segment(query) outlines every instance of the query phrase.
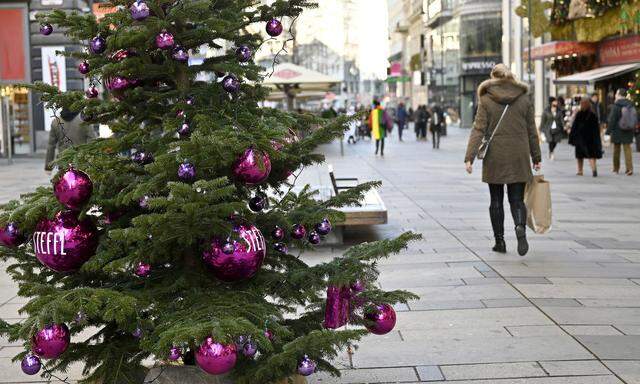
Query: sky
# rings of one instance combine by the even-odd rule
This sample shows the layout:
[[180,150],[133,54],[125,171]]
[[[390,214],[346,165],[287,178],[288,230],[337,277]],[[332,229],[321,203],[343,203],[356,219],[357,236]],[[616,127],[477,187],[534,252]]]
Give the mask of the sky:
[[360,32],[358,39],[359,43],[358,60],[362,78],[377,78],[382,79],[386,78],[386,73],[388,53],[389,49],[388,44],[388,29],[386,0],[358,0],[358,13],[356,17]]

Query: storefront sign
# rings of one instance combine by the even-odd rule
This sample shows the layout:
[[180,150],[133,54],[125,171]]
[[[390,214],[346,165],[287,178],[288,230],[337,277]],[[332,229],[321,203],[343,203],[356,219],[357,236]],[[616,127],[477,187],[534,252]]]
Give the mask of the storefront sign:
[[626,37],[602,41],[600,44],[598,52],[599,58],[599,62],[600,66],[623,64],[640,62],[640,35],[635,35]]
[[[591,43],[568,41],[553,41],[531,48],[531,60],[541,60],[546,58],[559,57],[564,57],[568,55],[576,55],[580,56],[593,55],[598,51],[595,43]],[[528,57],[529,49],[525,48],[523,56],[526,60]]]
[[475,75],[473,74],[484,75],[489,74],[493,68],[498,62],[498,58],[490,58],[468,59],[463,59],[461,66],[462,75]]
[[14,83],[27,81],[25,41],[25,26],[26,18],[24,10],[20,8],[10,8],[6,9],[0,9],[0,83]]
[[402,64],[399,62],[392,62],[390,68],[390,76],[394,77],[398,76],[402,76]]
[[[55,51],[65,51],[65,46],[48,46],[41,48],[42,66],[43,82],[56,87],[63,92],[67,91],[66,80],[66,70],[65,57],[62,55],[57,55]],[[46,108],[45,107],[44,112],[45,131],[49,131],[53,120],[54,110]]]

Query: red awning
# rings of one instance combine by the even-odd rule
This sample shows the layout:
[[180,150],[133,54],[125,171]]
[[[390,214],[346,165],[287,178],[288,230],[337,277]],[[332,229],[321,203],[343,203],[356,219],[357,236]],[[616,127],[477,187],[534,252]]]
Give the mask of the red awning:
[[[579,56],[584,55],[592,55],[596,54],[597,48],[597,44],[591,43],[568,41],[554,41],[537,46],[532,49],[532,59],[537,60],[554,57],[562,57],[574,55],[574,54]],[[524,56],[528,57],[528,49],[524,49]]]
[[26,18],[26,9],[18,8],[4,8],[0,10],[0,83],[8,83],[23,82],[27,80],[25,42]]

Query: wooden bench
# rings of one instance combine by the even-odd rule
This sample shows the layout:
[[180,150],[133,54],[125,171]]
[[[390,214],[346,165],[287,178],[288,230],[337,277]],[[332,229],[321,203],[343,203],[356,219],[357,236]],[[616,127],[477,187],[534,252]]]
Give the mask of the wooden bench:
[[[360,206],[354,206],[342,207],[339,210],[345,213],[345,221],[337,224],[343,226],[368,225],[386,224],[388,221],[388,213],[385,205],[377,190],[371,188],[364,196]],[[334,194],[336,195],[345,190],[352,188],[358,184],[358,178],[336,178],[332,166],[329,164],[329,173]],[[343,185],[344,181],[351,185]]]

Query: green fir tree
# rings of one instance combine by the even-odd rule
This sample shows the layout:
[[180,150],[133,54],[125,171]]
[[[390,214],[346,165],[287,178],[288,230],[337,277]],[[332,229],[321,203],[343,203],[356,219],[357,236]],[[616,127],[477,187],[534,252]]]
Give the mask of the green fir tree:
[[[325,120],[309,114],[293,114],[257,106],[269,92],[261,84],[265,71],[250,59],[244,64],[240,45],[254,53],[265,39],[251,27],[263,27],[273,19],[293,19],[313,4],[305,0],[277,0],[267,7],[254,0],[149,0],[145,3],[117,0],[104,4],[117,10],[97,22],[95,16],[57,11],[37,17],[43,25],[51,25],[89,48],[91,39],[104,39],[104,48],[64,53],[88,66],[87,79],[107,89],[99,98],[89,97],[82,92],[62,92],[41,82],[30,86],[48,107],[80,112],[88,124],[108,124],[114,136],[66,149],[54,163],[61,170],[52,180],[54,186],[70,166],[90,176],[93,192],[69,217],[95,225],[97,248],[78,269],[61,273],[41,264],[35,253],[63,254],[65,245],[37,224],[67,209],[46,186],[0,207],[1,255],[27,303],[19,310],[26,318],[16,323],[0,321],[0,332],[12,341],[24,340],[24,352],[15,357],[17,363],[32,350],[32,336],[49,324],[65,324],[70,329],[71,343],[58,358],[43,359],[42,375],[63,374],[71,364],[82,364],[86,383],[141,383],[147,369],[142,361],[166,362],[173,346],[182,352],[184,364],[193,364],[193,355],[207,337],[224,345],[235,345],[240,337],[250,338],[260,351],[253,359],[239,355],[230,375],[239,383],[271,383],[293,375],[305,355],[317,363],[319,370],[340,373],[330,362],[341,349],[368,333],[366,315],[378,304],[404,302],[416,297],[405,291],[384,292],[377,285],[376,261],[405,248],[417,235],[409,232],[394,238],[355,246],[330,262],[309,266],[298,251],[313,248],[312,240],[292,238],[291,228],[297,223],[311,231],[326,218],[336,224],[344,217],[337,208],[357,203],[375,183],[366,183],[321,202],[309,186],[295,193],[288,173],[324,161],[313,149],[342,135],[348,119]],[[225,282],[204,262],[202,254],[212,250],[212,238],[222,239],[215,247],[244,243],[238,228],[245,223],[254,224],[266,240],[266,255],[254,276]],[[366,285],[353,304],[349,330],[323,328],[325,293],[329,286],[347,288],[358,280]],[[271,169],[266,180],[253,186],[233,173],[235,162],[250,148],[258,155],[260,171],[268,168],[263,154],[270,157]],[[205,46],[225,50],[195,66],[184,63],[185,53],[197,53]],[[268,195],[269,207],[257,213],[247,207],[249,199]],[[287,252],[270,233],[277,226],[286,231],[284,242],[296,250],[296,255]],[[203,72],[235,77],[223,82],[195,80]],[[149,6],[150,16],[133,20],[130,6]],[[156,39],[165,32],[174,39],[171,49],[158,49]],[[192,166],[193,178],[177,175],[184,164]],[[11,242],[16,227],[22,242]],[[139,266],[151,269],[134,274]]]

